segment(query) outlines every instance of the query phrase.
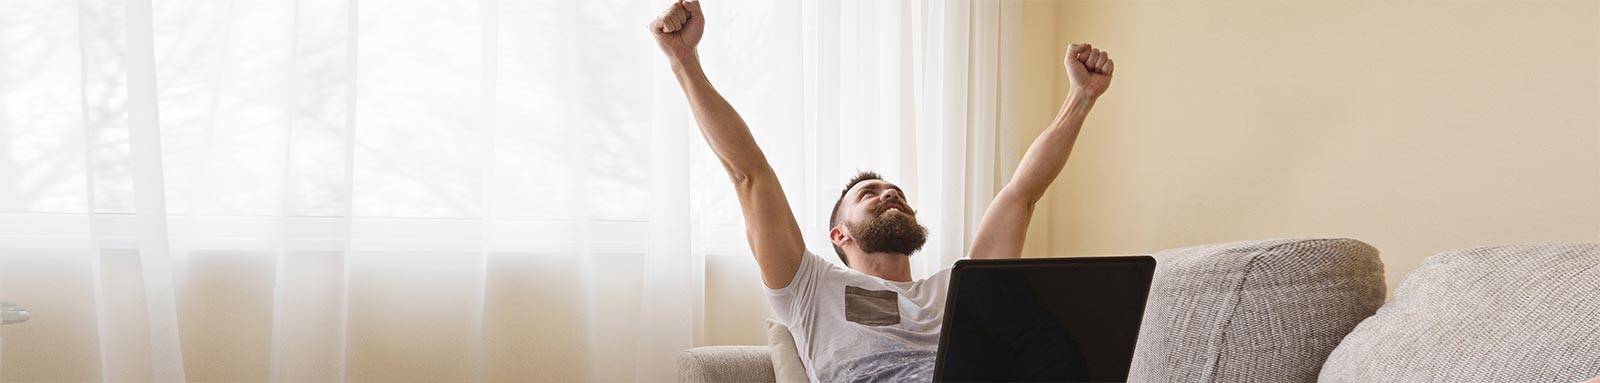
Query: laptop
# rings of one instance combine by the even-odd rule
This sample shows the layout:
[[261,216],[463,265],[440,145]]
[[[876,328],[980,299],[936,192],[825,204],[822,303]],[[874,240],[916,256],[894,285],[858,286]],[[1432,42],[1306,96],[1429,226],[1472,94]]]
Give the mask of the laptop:
[[934,374],[936,382],[1048,381],[1053,382],[1126,382],[1156,261],[1150,256],[1118,256],[987,260],[960,260],[954,265],[949,286]]

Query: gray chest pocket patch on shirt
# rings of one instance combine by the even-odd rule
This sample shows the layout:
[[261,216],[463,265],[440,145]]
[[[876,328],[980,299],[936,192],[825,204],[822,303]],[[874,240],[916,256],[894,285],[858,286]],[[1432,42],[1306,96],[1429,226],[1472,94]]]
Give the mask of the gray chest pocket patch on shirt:
[[900,316],[898,310],[898,295],[893,291],[881,291],[869,290],[853,286],[846,286],[845,293],[846,319],[851,322],[869,326],[877,326],[894,325],[900,323]]

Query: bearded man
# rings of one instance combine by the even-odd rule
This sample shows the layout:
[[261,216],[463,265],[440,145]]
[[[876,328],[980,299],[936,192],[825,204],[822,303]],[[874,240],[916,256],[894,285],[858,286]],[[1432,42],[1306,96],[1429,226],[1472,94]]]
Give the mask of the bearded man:
[[[829,239],[845,267],[840,267],[808,251],[778,178],[742,118],[709,83],[695,50],[707,24],[698,1],[678,1],[649,26],[688,99],[703,136],[725,168],[735,188],[747,226],[747,237],[775,312],[790,327],[809,378],[814,382],[880,381],[928,381],[932,378],[950,268],[918,281],[911,279],[909,257],[923,246],[927,233],[903,190],[872,172],[856,174],[845,186],[830,215]],[[1107,54],[1084,43],[1069,46],[1063,63],[1070,81],[1070,92],[1052,124],[1030,146],[1009,183],[1001,189],[984,215],[967,256],[972,259],[1019,258],[1034,207],[1064,166],[1089,110],[1109,86],[1114,66]]]

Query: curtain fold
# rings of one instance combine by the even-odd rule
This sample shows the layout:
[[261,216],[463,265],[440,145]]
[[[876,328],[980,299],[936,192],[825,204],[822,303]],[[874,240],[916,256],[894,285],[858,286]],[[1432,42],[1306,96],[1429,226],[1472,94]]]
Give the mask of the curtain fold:
[[[75,2],[0,1],[0,143],[0,300],[20,303],[35,315],[26,325],[1,327],[0,381],[656,381],[672,379],[675,352],[702,344],[763,342],[760,316],[769,315],[745,240],[738,203],[719,163],[704,143],[670,69],[644,27],[667,1],[455,1],[83,0]],[[858,170],[875,169],[903,187],[932,233],[924,252],[913,257],[913,275],[924,277],[961,258],[983,211],[1019,158],[1014,123],[1016,6],[1000,1],[810,0],[795,2],[707,2],[709,25],[700,50],[708,75],[744,117],[778,173],[812,252],[833,260],[826,219],[843,183]]]
[[[138,248],[145,299],[149,340],[149,381],[173,382],[185,380],[172,273],[164,186],[162,141],[156,94],[157,81],[152,4],[148,1],[131,0],[126,2],[126,70],[128,93],[129,153],[132,164]],[[129,371],[129,378],[143,378],[137,372]]]

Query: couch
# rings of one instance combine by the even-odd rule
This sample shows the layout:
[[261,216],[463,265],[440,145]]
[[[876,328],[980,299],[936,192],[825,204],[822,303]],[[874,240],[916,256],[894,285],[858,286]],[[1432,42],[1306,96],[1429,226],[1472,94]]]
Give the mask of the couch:
[[[1384,298],[1383,268],[1377,249],[1356,239],[1272,239],[1169,249],[1152,254],[1158,263],[1128,380],[1138,382],[1579,382],[1600,375],[1600,244],[1522,244],[1468,248],[1436,254],[1404,278],[1387,302]],[[785,382],[806,380],[785,327],[771,322],[768,345],[695,347],[677,356],[679,382]]]

